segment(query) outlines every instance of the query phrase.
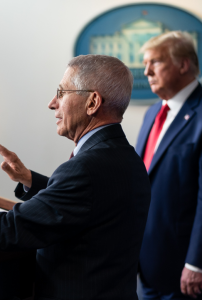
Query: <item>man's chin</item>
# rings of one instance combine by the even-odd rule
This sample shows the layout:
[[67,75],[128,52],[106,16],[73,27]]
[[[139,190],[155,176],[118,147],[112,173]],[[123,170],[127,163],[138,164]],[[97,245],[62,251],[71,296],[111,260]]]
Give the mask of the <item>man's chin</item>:
[[71,140],[74,140],[74,138],[69,135],[69,132],[67,132],[58,128],[57,130],[57,134],[61,136],[65,137]]
[[153,85],[150,86],[152,92],[156,94],[158,94],[159,89]]
[[57,128],[57,134],[61,136],[63,136],[64,135],[62,130],[59,128]]

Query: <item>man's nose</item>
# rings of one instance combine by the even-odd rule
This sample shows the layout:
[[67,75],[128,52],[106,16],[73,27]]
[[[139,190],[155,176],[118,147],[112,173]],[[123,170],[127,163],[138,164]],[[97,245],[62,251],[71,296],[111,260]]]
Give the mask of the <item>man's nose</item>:
[[57,95],[55,95],[53,99],[49,102],[48,107],[50,109],[55,110],[57,107]]
[[146,76],[154,74],[153,73],[153,69],[152,71],[151,64],[149,63],[147,63],[145,67],[144,74]]

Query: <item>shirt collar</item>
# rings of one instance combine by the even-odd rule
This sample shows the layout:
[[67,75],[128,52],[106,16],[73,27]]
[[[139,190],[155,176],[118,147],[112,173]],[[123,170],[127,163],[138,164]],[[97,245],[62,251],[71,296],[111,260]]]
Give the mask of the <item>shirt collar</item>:
[[106,124],[108,125],[104,125],[96,128],[92,130],[86,134],[79,140],[77,145],[73,151],[75,157],[77,155],[80,149],[87,140],[95,133],[103,128],[114,124]]
[[198,80],[196,79],[193,81],[184,88],[178,92],[175,96],[168,100],[167,101],[165,100],[162,101],[162,105],[168,104],[168,105],[170,109],[169,113],[171,112],[176,115],[181,108],[184,103],[197,86],[198,84]]

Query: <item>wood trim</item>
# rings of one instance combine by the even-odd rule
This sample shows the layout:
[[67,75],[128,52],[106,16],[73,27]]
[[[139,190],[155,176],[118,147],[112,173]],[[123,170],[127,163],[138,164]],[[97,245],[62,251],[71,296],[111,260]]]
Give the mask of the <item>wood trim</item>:
[[7,210],[12,210],[13,207],[17,202],[6,198],[0,197],[0,208]]

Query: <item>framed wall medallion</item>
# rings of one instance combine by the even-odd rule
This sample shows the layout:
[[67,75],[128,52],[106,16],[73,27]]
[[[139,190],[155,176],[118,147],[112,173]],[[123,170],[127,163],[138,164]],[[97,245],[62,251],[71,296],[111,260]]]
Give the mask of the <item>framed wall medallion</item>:
[[192,35],[199,58],[200,68],[202,67],[202,22],[195,16],[188,12],[176,7],[160,4],[142,3],[118,7],[108,11],[98,16],[85,26],[79,35],[75,44],[74,56],[89,54],[100,54],[114,56],[123,61],[130,69],[134,77],[134,84],[131,98],[135,100],[140,100],[143,104],[149,100],[153,101],[158,97],[151,92],[147,79],[144,75],[143,55],[139,51],[143,44],[152,37],[156,36],[162,33],[174,30],[180,30],[189,32]]

